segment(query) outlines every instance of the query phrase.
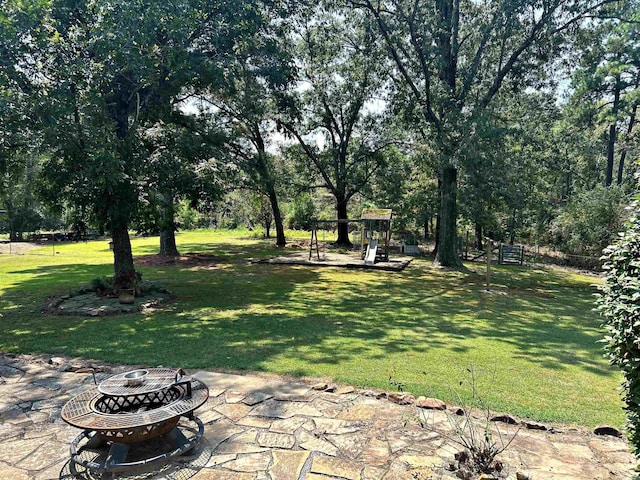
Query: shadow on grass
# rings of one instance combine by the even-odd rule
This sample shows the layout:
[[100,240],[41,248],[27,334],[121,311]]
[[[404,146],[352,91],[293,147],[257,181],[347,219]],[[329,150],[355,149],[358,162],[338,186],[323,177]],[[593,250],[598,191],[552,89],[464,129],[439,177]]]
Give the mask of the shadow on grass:
[[[588,286],[573,285],[552,272],[501,269],[495,273],[493,290],[486,294],[482,275],[471,272],[432,272],[428,266],[411,267],[402,274],[346,272],[335,284],[325,279],[330,277],[313,268],[246,264],[247,259],[267,256],[277,250],[261,246],[228,244],[202,245],[181,245],[181,251],[212,255],[220,260],[214,269],[203,270],[178,264],[144,268],[145,277],[173,291],[179,299],[165,309],[141,315],[106,318],[33,317],[34,310],[18,306],[25,292],[45,297],[89,282],[92,278],[109,273],[109,266],[62,265],[27,269],[16,273],[33,275],[27,281],[7,290],[1,299],[13,307],[6,317],[19,316],[18,324],[2,321],[3,349],[51,349],[76,355],[88,355],[113,361],[131,361],[192,366],[262,370],[269,358],[293,351],[302,362],[336,364],[359,357],[365,360],[380,359],[388,355],[444,349],[461,355],[473,348],[473,339],[487,339],[514,347],[515,356],[554,371],[573,364],[600,376],[612,373],[600,359],[592,358],[602,334],[592,314],[576,318],[577,312],[589,313],[591,306]],[[38,343],[49,334],[46,343]]]
[[[95,277],[110,274],[111,265],[64,265],[15,269],[29,278],[6,289],[0,299],[5,315],[0,320],[0,351],[63,353],[121,363],[259,371],[266,370],[299,375],[311,375],[329,371],[338,376],[350,368],[352,378],[372,379],[383,387],[388,373],[380,371],[394,362],[410,364],[417,369],[446,368],[452,362],[466,363],[483,348],[486,359],[495,354],[504,370],[530,364],[527,375],[542,373],[548,377],[574,367],[602,378],[615,376],[600,354],[598,342],[602,337],[597,317],[591,312],[593,288],[583,280],[575,280],[568,274],[517,267],[495,267],[488,292],[481,269],[472,265],[467,271],[438,270],[425,261],[416,260],[404,272],[395,273],[263,264],[252,264],[248,260],[284,253],[261,242],[180,245],[180,251],[212,256],[217,260],[204,267],[186,263],[142,267],[143,276],[175,292],[178,300],[164,308],[139,314],[110,317],[47,317],[38,313],[47,296],[83,286]],[[135,250],[137,254],[155,253],[151,247]],[[443,381],[436,372],[426,381]]]

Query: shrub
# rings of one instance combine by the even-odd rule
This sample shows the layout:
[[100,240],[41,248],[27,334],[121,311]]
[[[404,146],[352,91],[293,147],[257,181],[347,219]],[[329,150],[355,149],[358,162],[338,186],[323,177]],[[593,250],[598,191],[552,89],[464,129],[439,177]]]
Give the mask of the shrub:
[[627,414],[627,429],[630,441],[635,446],[635,455],[640,455],[640,197],[630,206],[631,217],[616,243],[606,248],[603,257],[606,274],[604,285],[600,289],[597,308],[605,318],[604,327],[607,333],[604,342],[606,351],[611,363],[622,370],[624,378],[623,382],[625,407]]
[[111,296],[116,296],[117,294],[113,287],[112,279],[105,277],[99,277],[91,280],[91,290],[96,292],[98,296],[106,297]]
[[614,240],[616,235],[622,228],[625,217],[624,206],[629,199],[619,187],[598,187],[593,190],[576,194],[567,204],[556,220],[552,223],[551,229],[556,238],[555,242],[564,253],[579,255],[591,255],[600,256],[604,248]]
[[299,230],[310,230],[312,221],[317,215],[317,211],[312,198],[309,194],[302,194],[294,199],[290,206],[290,212],[287,221],[288,228]]

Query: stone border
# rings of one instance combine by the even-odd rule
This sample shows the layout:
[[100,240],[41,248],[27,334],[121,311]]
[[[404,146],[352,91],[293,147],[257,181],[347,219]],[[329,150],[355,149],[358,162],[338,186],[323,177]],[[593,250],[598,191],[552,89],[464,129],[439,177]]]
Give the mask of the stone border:
[[88,316],[92,317],[111,316],[144,312],[148,309],[161,307],[169,304],[177,298],[166,289],[156,288],[140,297],[135,297],[133,304],[121,304],[117,297],[101,297],[96,295],[95,290],[85,288],[70,294],[52,296],[48,298],[43,307],[42,313],[52,316]]

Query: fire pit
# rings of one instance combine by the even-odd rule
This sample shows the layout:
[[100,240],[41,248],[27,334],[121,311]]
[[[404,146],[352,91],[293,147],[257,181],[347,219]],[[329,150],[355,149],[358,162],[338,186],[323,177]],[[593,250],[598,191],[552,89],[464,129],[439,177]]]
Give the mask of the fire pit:
[[[82,466],[94,472],[123,472],[165,460],[191,450],[201,440],[204,430],[203,423],[192,413],[207,401],[209,393],[205,384],[194,378],[185,376],[183,371],[163,368],[152,368],[128,372],[107,378],[95,388],[84,392],[71,399],[62,409],[62,420],[84,431],[71,443],[71,463]],[[87,451],[97,451],[108,447],[108,454],[86,455]],[[192,425],[183,425],[180,421],[184,416]],[[158,446],[153,452],[149,453],[150,443]],[[139,455],[143,449],[145,454]]]

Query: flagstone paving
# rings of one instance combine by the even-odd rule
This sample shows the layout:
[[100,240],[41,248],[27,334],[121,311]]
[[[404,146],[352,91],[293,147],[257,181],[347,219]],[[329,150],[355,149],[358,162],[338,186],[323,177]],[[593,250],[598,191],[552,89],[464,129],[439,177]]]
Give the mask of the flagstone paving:
[[[207,480],[385,480],[404,479],[417,480],[459,478],[505,478],[513,480],[631,479],[636,463],[625,440],[559,425],[549,426],[519,423],[514,425],[494,421],[488,425],[495,439],[500,435],[512,443],[499,457],[504,467],[500,474],[468,477],[454,470],[454,456],[464,449],[458,444],[454,425],[470,416],[458,417],[451,407],[441,410],[416,407],[416,403],[442,407],[438,402],[415,401],[410,395],[391,395],[352,388],[331,388],[327,385],[314,385],[273,377],[200,371],[191,373],[210,387],[210,399],[196,413],[205,425],[204,439],[190,457],[205,459],[200,465],[183,460],[153,478]],[[72,478],[68,468],[70,443],[80,432],[60,419],[60,410],[69,399],[88,388],[95,388],[91,374],[75,372],[79,367],[94,366],[100,377],[124,371],[126,367],[102,366],[85,360],[36,356],[0,355],[0,479],[33,480]]]

